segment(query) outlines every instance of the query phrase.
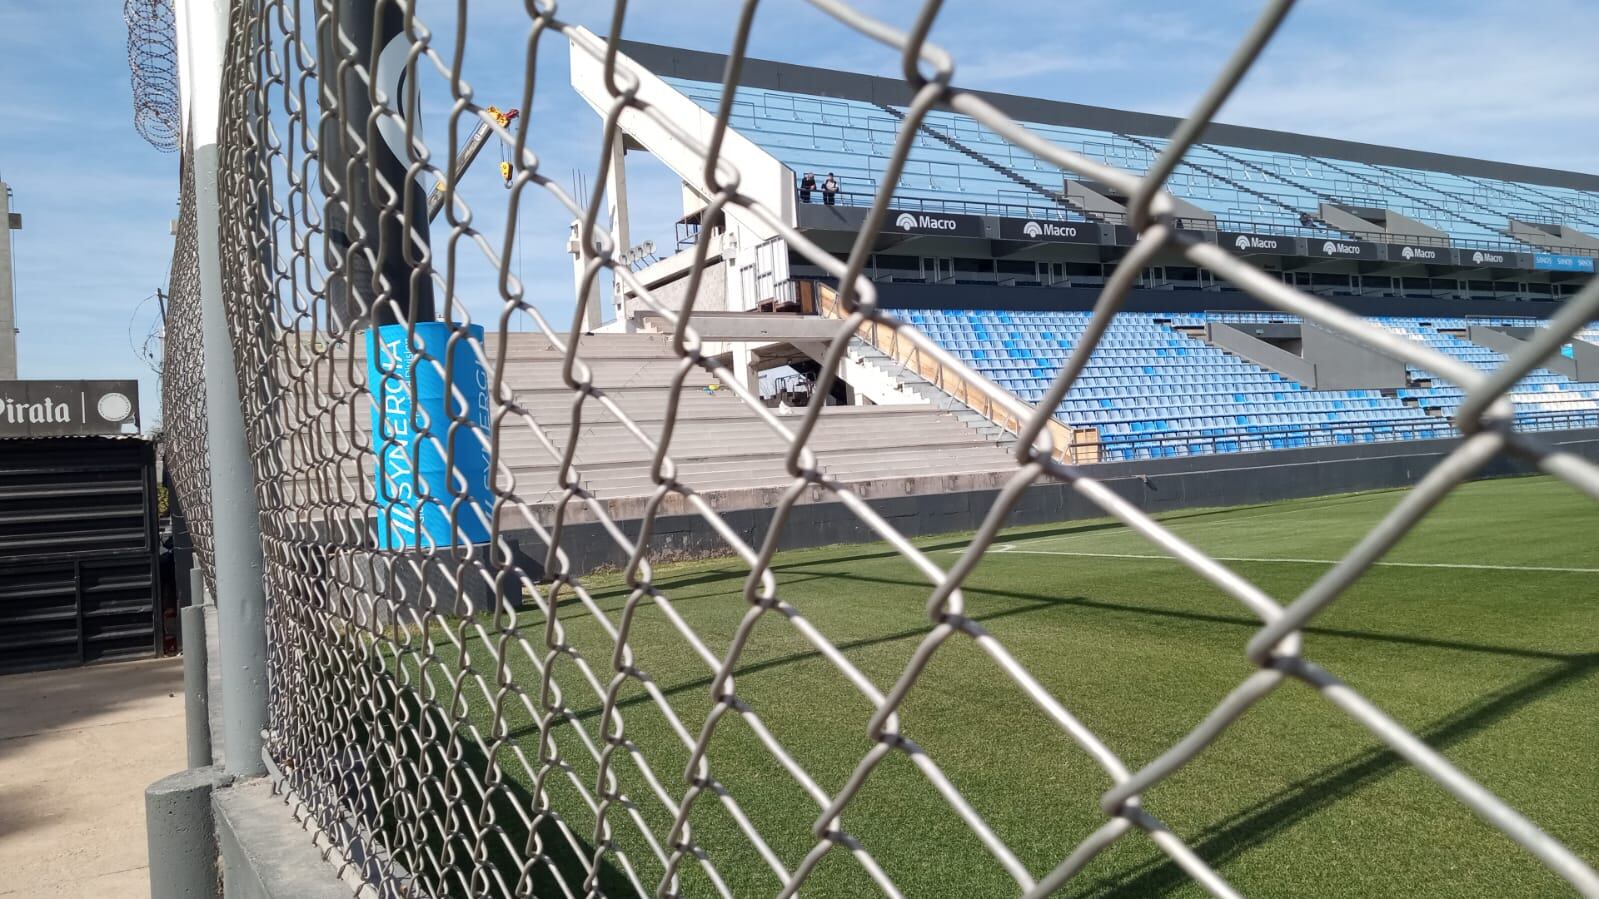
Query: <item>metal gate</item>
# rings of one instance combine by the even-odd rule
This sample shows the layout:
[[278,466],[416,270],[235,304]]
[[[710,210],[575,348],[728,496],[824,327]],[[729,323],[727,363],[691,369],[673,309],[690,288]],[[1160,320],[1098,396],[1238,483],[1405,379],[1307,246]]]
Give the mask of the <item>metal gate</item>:
[[70,666],[99,661],[147,656],[162,650],[163,630],[153,444],[139,438],[81,437],[0,440],[0,673]]

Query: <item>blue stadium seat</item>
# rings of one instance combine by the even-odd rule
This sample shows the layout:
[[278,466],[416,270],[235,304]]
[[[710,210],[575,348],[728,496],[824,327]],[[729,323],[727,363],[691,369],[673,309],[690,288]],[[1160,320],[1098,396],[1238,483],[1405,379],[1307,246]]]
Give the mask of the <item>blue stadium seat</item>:
[[[1448,417],[1464,398],[1461,390],[1429,374],[1411,369],[1414,386],[1395,390],[1314,391],[1172,329],[1173,323],[1202,324],[1206,317],[1124,312],[1116,317],[1077,382],[1054,413],[1063,423],[1099,429],[1107,459],[1130,459],[1443,437],[1454,433]],[[1037,397],[1065,361],[1090,319],[1087,312],[1010,313],[979,310],[916,310],[914,319],[974,368],[1026,398]],[[1574,383],[1552,372],[1536,369],[1511,393],[1518,409],[1518,426],[1533,429],[1584,427],[1599,423],[1599,384]],[[1484,370],[1502,363],[1504,356],[1464,340],[1465,319],[1374,318],[1382,326]],[[1048,332],[1054,345],[1039,341],[995,354],[971,347],[978,334]],[[1497,324],[1538,326],[1535,320],[1498,319]],[[1235,313],[1218,313],[1219,318],[1235,321]]]
[[[1456,246],[1531,249],[1505,234],[1507,216],[1536,221],[1555,219],[1599,233],[1599,198],[1584,191],[1289,153],[1207,144],[1191,147],[1168,180],[1168,189],[1238,230],[1317,235],[1321,225],[1305,226],[1303,216],[1317,217],[1322,203],[1388,208],[1446,233]],[[903,204],[922,209],[1082,221],[1086,217],[1049,196],[1068,173],[1014,146],[973,119],[938,109],[927,114],[893,191]],[[795,172],[833,172],[840,179],[846,204],[869,198],[879,187],[905,110],[859,100],[813,96],[766,88],[740,87],[730,124]],[[1099,162],[1142,174],[1167,145],[1163,138],[1038,123],[1024,123],[1041,137]],[[720,104],[721,85],[670,77],[663,80],[710,112]],[[1043,324],[1016,316],[992,320],[996,325]]]

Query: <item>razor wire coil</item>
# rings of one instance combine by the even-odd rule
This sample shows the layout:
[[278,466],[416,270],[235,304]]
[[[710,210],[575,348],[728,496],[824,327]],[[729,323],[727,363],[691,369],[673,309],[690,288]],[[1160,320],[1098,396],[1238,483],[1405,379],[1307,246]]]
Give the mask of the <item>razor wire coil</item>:
[[124,0],[123,17],[128,30],[127,47],[135,129],[147,142],[160,151],[171,152],[179,149],[181,124],[175,13],[171,0]]

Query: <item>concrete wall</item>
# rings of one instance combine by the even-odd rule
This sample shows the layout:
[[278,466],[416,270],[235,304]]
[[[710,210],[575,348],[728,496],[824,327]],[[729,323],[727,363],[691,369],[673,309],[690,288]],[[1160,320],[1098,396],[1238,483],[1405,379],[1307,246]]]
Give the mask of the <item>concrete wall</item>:
[[1411,237],[1418,235],[1430,236],[1447,240],[1450,236],[1444,231],[1392,210],[1385,210],[1387,215],[1386,226],[1386,232],[1392,235]]
[[[1574,339],[1569,343],[1573,352],[1570,357],[1557,352],[1546,357],[1540,366],[1576,381],[1591,382],[1599,381],[1599,347],[1584,341]],[[1471,342],[1508,355],[1517,351],[1536,333],[1536,329],[1527,328],[1497,327],[1473,324],[1468,327],[1468,338]]]
[[[1146,512],[1260,503],[1349,492],[1403,487],[1414,483],[1459,442],[1449,439],[1207,456],[1088,466],[1085,470]],[[907,537],[974,530],[989,510],[999,490],[981,490],[871,499],[866,502]],[[796,506],[783,532],[781,548],[790,549],[875,541],[879,538],[838,502]],[[698,515],[674,515],[656,519],[651,558],[690,558],[727,555],[726,545]],[[1028,490],[1009,521],[1014,526],[1103,517],[1104,513],[1066,484],[1042,483]],[[626,556],[597,523],[568,525],[562,545],[578,573],[626,563]],[[769,509],[723,512],[724,521],[747,542],[757,546],[765,539],[770,520]],[[1599,461],[1599,429],[1545,435],[1548,439],[1585,458]],[[519,561],[529,572],[540,572],[545,547],[529,531],[515,534]],[[1479,474],[1490,477],[1532,473],[1526,462],[1501,456]],[[621,521],[620,528],[630,539],[638,536],[638,521]]]
[[[1273,325],[1238,325],[1222,322],[1206,322],[1206,339],[1213,345],[1254,363],[1275,371],[1295,381],[1314,387],[1317,367],[1304,358],[1272,344],[1242,329],[1265,331],[1273,329]],[[1298,336],[1299,326],[1289,326]]]
[[1403,362],[1374,349],[1347,339],[1342,336],[1312,323],[1301,326],[1302,353],[1315,369],[1314,388],[1329,390],[1382,388],[1397,388],[1407,386],[1407,373]]
[[1318,216],[1330,225],[1346,232],[1365,235],[1382,233],[1410,240],[1418,236],[1437,238],[1447,243],[1449,236],[1446,232],[1389,209],[1372,210],[1372,215],[1380,215],[1383,220],[1381,224],[1371,221],[1332,203],[1322,202],[1318,209]]
[[1508,218],[1508,232],[1514,237],[1524,242],[1543,249],[1558,252],[1580,249],[1591,251],[1599,249],[1599,239],[1582,231],[1563,224],[1554,226],[1552,232],[1534,223],[1529,223],[1513,218]]
[[236,783],[211,795],[227,899],[347,899],[354,894],[353,884],[340,878],[354,874],[353,868],[342,870],[325,857],[313,838],[296,820],[282,797],[274,794],[270,783],[265,778]]
[[1317,213],[1318,217],[1332,227],[1349,234],[1368,234],[1381,230],[1378,226],[1331,203],[1321,202]]
[[[727,278],[725,272],[725,263],[719,261],[707,264],[694,305],[695,312],[718,312],[727,310]],[[681,278],[650,287],[650,296],[664,308],[676,311],[681,309],[689,282],[689,277],[686,271]],[[625,302],[625,316],[631,319],[636,312],[651,311],[650,307],[635,297],[629,296]]]
[[[1519,350],[1524,343],[1524,339],[1504,329],[1473,324],[1468,327],[1467,339],[1471,342],[1507,355],[1514,353]],[[1577,370],[1575,360],[1566,358],[1557,353],[1545,359],[1543,367],[1569,378],[1577,379]]]

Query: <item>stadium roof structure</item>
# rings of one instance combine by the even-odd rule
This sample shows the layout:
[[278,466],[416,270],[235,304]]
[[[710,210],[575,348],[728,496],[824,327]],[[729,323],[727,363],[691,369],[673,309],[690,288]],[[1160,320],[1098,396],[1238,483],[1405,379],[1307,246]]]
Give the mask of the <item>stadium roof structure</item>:
[[[1599,194],[1599,175],[1487,160],[1266,129],[1211,123],[1202,134],[1202,142],[1283,154],[1304,154],[1399,168],[1430,170],[1464,176],[1554,187]],[[902,107],[910,101],[910,88],[904,80],[747,57],[741,69],[740,87]],[[1181,118],[994,92],[972,91],[1007,114],[1023,122],[1133,134],[1148,137],[1167,135],[1177,128]],[[619,41],[621,52],[664,79],[707,83],[720,86],[725,74],[726,55],[636,41]]]
[[[1446,271],[1486,270],[1587,275],[1599,251],[1599,175],[1573,172],[1239,126],[1211,124],[1168,181],[1181,226],[1245,255]],[[740,188],[770,192],[762,200],[802,231],[858,231],[883,177],[909,96],[904,81],[766,60],[746,59],[730,119],[734,138],[723,151],[745,177]],[[986,238],[1000,257],[1038,246],[1097,245],[1106,249],[1131,246],[1136,235],[1126,224],[1126,196],[1045,163],[964,115],[937,109],[927,116],[894,189],[886,243],[913,238]],[[1158,157],[1177,118],[1012,95],[984,94],[984,98],[1046,139],[1112,166],[1141,173]],[[624,40],[619,49],[659,98],[689,99],[686,116],[701,116],[706,134],[720,101],[725,55]],[[841,188],[826,205],[819,190],[798,194],[799,176],[836,174]],[[623,129],[634,142],[672,164],[670,150],[629,125],[624,114]],[[581,73],[574,58],[573,82],[597,109],[603,108],[593,73]],[[757,241],[771,238],[770,230],[751,223]],[[700,174],[679,170],[692,191]]]

